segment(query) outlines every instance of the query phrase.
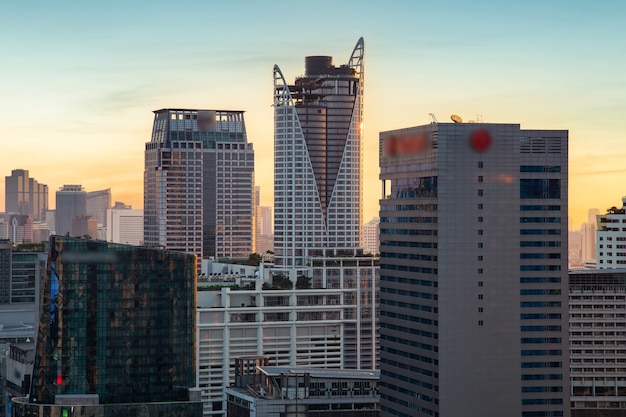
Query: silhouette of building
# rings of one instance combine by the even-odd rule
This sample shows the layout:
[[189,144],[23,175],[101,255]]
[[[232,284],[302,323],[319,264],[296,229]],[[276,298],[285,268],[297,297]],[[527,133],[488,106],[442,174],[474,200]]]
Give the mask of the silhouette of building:
[[29,398],[13,399],[13,416],[41,415],[106,416],[135,416],[142,413],[149,415],[200,416],[202,408],[196,385],[195,360],[195,314],[196,259],[193,255],[89,240],[52,236],[50,246],[39,316],[39,326],[31,392]]
[[14,169],[10,176],[5,176],[5,211],[8,213],[24,215],[31,215],[35,221],[39,221],[44,220],[44,214],[48,207],[48,187],[44,184],[39,184],[37,180],[29,177],[29,171],[21,169]]
[[518,124],[436,123],[380,133],[380,177],[383,183],[383,194],[380,204],[380,264],[381,416],[569,416],[567,237],[568,217],[568,132],[561,130],[521,130]]
[[156,111],[151,141],[145,146],[144,199],[144,244],[151,246],[159,246],[196,254],[202,258],[246,257],[254,251],[254,153],[252,144],[247,142],[243,111],[190,110],[186,109],[162,109]]
[[364,43],[362,37],[357,43],[346,65],[334,66],[330,56],[310,56],[305,58],[305,75],[296,79],[294,84],[288,84],[278,66],[274,65],[274,121],[275,125],[274,204],[274,247],[276,268],[298,268],[306,265],[308,256],[320,256],[324,248],[356,248],[361,246],[362,188],[362,153],[363,67]]

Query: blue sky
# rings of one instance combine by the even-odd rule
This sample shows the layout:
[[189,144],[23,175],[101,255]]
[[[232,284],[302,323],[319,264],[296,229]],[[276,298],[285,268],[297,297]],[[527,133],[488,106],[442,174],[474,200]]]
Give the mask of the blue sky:
[[[615,1],[584,2],[406,1],[310,1],[150,2],[38,2],[14,2],[0,7],[0,118],[3,139],[0,166],[7,176],[13,168],[29,169],[33,177],[50,186],[51,194],[64,183],[82,183],[89,191],[111,187],[114,199],[142,207],[143,147],[150,136],[153,109],[176,107],[245,110],[248,138],[255,145],[257,182],[262,188],[262,204],[272,205],[272,66],[277,63],[289,82],[303,73],[305,55],[333,55],[337,64],[346,62],[359,36],[365,37],[365,221],[376,214],[378,196],[378,132],[430,122],[429,112],[446,122],[453,112],[468,120],[480,115],[485,122],[521,123],[522,128],[570,129],[570,213],[577,224],[585,220],[587,208],[616,206],[626,192],[621,185],[626,157],[626,24],[626,5]],[[4,197],[3,181],[0,185],[0,206]]]

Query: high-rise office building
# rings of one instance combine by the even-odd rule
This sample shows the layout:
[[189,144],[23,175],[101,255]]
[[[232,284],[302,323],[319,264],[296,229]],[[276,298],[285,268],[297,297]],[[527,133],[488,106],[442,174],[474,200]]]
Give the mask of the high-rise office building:
[[163,109],[155,111],[152,139],[145,147],[144,196],[144,244],[193,253],[205,258],[246,257],[254,251],[254,153],[252,144],[247,142],[243,111],[190,110],[186,109]]
[[5,211],[9,213],[33,216],[34,221],[39,221],[43,220],[45,211],[48,210],[48,187],[44,184],[40,184],[34,179],[29,177],[29,171],[21,169],[14,169],[10,176],[5,176]]
[[149,415],[200,416],[202,409],[195,373],[196,257],[189,254],[88,240],[55,236],[51,238],[39,315],[40,319],[31,392],[28,398],[13,400],[14,417],[32,415],[116,416]]
[[380,178],[383,182],[383,196],[380,202],[380,235],[381,415],[402,417],[431,416],[569,416],[567,234],[568,220],[568,132],[563,130],[521,130],[519,124],[434,123],[426,125],[380,133]]
[[106,211],[111,208],[111,188],[107,189],[88,192],[86,198],[87,214],[93,217],[97,220],[98,226],[102,226],[106,228],[107,224]]
[[55,233],[59,235],[64,235],[71,234],[72,222],[76,217],[87,215],[87,193],[81,185],[65,185],[56,192],[56,200]]
[[363,67],[364,43],[362,37],[357,43],[346,65],[334,66],[330,56],[310,56],[305,58],[305,75],[296,79],[294,84],[288,84],[278,66],[274,65],[274,115],[275,135],[274,196],[274,249],[277,268],[304,267],[308,256],[320,256],[323,248],[353,248],[361,246],[362,188],[361,176],[363,89]]

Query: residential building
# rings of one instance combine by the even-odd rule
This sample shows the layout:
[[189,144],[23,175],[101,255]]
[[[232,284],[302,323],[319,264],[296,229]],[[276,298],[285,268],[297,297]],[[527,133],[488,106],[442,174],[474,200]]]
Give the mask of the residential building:
[[626,197],[622,197],[622,208],[613,207],[607,210],[606,214],[596,216],[597,222],[596,228],[597,260],[597,268],[600,269],[626,268]]
[[44,184],[40,184],[34,178],[30,178],[28,170],[20,169],[14,169],[10,176],[5,176],[5,211],[8,213],[24,215],[31,215],[35,221],[39,221],[43,220],[44,213],[48,208],[48,187]]
[[378,313],[378,259],[372,257],[336,256],[331,260],[323,257],[313,260],[312,266],[314,277],[275,275],[275,271],[266,269],[264,265],[252,272],[249,266],[230,264],[212,264],[199,281],[198,304],[198,377],[204,404],[204,416],[225,416],[225,389],[234,383],[236,356],[265,355],[269,358],[269,364],[288,367],[302,366],[329,369],[353,369],[374,370],[378,365]]
[[254,153],[252,144],[247,142],[243,111],[198,110],[182,109],[162,109],[156,111],[151,141],[145,146],[144,199],[144,244],[197,254],[201,258],[246,257],[254,251]]
[[526,130],[515,124],[461,123],[459,116],[453,116],[454,123],[435,123],[380,133],[380,176],[383,192],[380,204],[380,279],[381,415],[401,417],[432,416],[569,416],[569,373],[567,304],[568,132],[564,130]]
[[363,225],[363,247],[365,253],[378,254],[379,252],[379,238],[380,220],[377,216],[371,220]]
[[626,269],[613,269],[569,271],[570,364],[571,404],[571,417],[626,416]]
[[139,209],[132,209],[132,207],[116,201],[115,206],[111,209],[107,210],[107,221],[106,240],[112,242],[135,245],[143,245],[143,210]]
[[274,143],[275,147],[274,182],[274,247],[276,268],[301,268],[307,264],[309,256],[318,256],[324,248],[356,248],[361,246],[362,190],[362,152],[363,68],[364,43],[362,37],[357,43],[346,65],[334,66],[330,56],[310,56],[305,58],[305,75],[296,79],[294,84],[288,84],[279,67],[274,65]]
[[81,185],[65,185],[56,192],[55,230],[56,234],[65,236],[71,234],[72,221],[75,217],[87,215],[87,193]]
[[378,385],[380,376],[378,371],[334,370],[300,367],[267,366],[268,357],[237,357],[235,384],[226,390],[228,401],[228,415],[232,417],[271,417],[296,416],[321,417],[376,417],[380,416]]
[[41,415],[108,416],[150,415],[199,416],[202,408],[196,387],[195,340],[195,314],[196,257],[188,254],[90,240],[53,236],[51,240],[39,314],[39,326],[31,392],[28,398],[13,398],[13,416]]

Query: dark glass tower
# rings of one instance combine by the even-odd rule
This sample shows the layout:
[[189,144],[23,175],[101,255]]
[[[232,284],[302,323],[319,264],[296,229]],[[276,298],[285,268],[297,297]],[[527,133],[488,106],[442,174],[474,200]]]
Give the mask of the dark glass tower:
[[30,403],[43,404],[58,404],[60,398],[71,396],[98,395],[98,404],[144,403],[188,400],[188,389],[196,386],[195,366],[196,256],[182,253],[95,241],[52,236],[50,242],[47,271],[42,287],[40,318]]

